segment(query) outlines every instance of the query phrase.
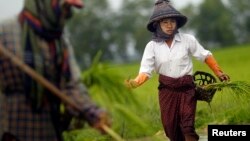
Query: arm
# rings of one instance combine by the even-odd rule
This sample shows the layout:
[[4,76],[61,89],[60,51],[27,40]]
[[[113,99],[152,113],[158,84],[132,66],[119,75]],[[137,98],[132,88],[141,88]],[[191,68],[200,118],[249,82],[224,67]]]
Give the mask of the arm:
[[212,55],[208,55],[205,60],[205,62],[210,68],[214,73],[220,80],[221,81],[230,81],[230,78],[227,74],[223,73],[223,72],[218,64],[216,60]]
[[202,61],[204,60],[205,62],[214,73],[220,80],[221,81],[229,81],[230,79],[228,75],[224,74],[220,67],[219,66],[217,62],[210,51],[203,48],[203,46],[198,42],[194,36],[190,36],[189,38],[190,42],[188,42],[193,44],[190,44],[190,53],[198,60]]
[[146,45],[141,62],[139,73],[134,79],[129,79],[125,80],[125,85],[129,88],[136,88],[140,86],[146,82],[150,77],[151,75],[151,73],[154,69],[154,51],[154,45],[153,47],[152,42],[150,42]]

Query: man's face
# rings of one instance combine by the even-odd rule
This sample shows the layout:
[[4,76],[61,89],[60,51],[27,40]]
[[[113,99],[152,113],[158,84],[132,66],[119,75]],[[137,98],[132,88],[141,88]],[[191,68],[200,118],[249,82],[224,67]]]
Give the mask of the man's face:
[[165,18],[161,20],[160,21],[160,26],[163,32],[169,35],[172,35],[175,31],[177,27],[177,23],[175,18]]

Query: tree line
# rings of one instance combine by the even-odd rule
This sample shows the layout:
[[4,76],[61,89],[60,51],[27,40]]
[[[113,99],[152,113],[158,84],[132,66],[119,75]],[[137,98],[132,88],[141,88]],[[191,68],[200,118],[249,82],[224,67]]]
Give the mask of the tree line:
[[[102,61],[106,61],[114,63],[122,63],[126,62],[137,61],[140,59],[146,44],[151,39],[151,33],[146,30],[146,25],[153,11],[153,6],[155,1],[149,0],[123,0],[120,8],[115,10],[112,9],[108,0],[104,0],[100,1],[85,1],[85,8],[76,12],[75,16],[69,22],[67,28],[71,43],[74,47],[76,56],[82,67],[88,67],[91,63],[92,60],[98,51],[102,51]],[[196,35],[199,40],[205,48],[221,47],[221,48],[237,44],[245,44],[250,42],[250,3],[246,0],[204,0],[200,5],[192,5],[190,4],[183,8],[178,10],[188,17],[188,24],[181,29],[185,32],[191,32]],[[174,1],[170,2],[174,5]]]

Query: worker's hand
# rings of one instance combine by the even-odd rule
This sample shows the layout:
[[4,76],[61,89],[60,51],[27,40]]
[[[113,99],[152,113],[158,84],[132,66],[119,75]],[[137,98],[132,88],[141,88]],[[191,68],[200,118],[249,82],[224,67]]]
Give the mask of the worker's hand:
[[136,88],[143,84],[144,83],[149,79],[149,75],[146,73],[139,73],[136,77],[135,79],[130,79],[130,78],[126,80],[125,79],[125,83],[126,87],[131,88]]
[[91,107],[87,109],[82,113],[83,119],[84,117],[87,122],[88,122],[90,126],[98,130],[99,132],[100,130],[100,133],[104,134],[106,133],[103,127],[106,126],[110,127],[111,126],[111,122],[110,118],[108,114],[105,110],[98,107]]
[[134,88],[138,87],[138,86],[137,82],[133,79],[127,79],[127,81],[126,79],[124,83],[127,88]]
[[230,78],[227,74],[221,73],[218,77],[221,82],[229,82],[230,80]]
[[96,116],[98,116],[98,120],[94,123],[93,123],[92,127],[98,130],[103,134],[107,133],[106,132],[104,129],[104,126],[110,127],[111,126],[111,122],[110,118],[107,113],[108,112],[102,111]]

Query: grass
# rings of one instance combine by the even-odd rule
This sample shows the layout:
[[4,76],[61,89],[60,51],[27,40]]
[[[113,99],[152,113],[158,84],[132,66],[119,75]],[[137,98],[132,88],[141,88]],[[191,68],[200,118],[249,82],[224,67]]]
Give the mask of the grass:
[[[112,129],[119,134],[123,138],[127,140],[134,140],[138,141],[143,140],[161,140],[155,135],[163,130],[162,128],[158,103],[158,93],[157,89],[158,83],[158,77],[155,73],[152,78],[143,85],[131,91],[123,92],[121,91],[126,91],[122,86],[125,79],[137,76],[139,65],[139,61],[132,64],[116,65],[108,66],[104,69],[102,68],[100,72],[96,72],[99,77],[108,73],[110,77],[104,77],[109,81],[113,81],[109,83],[115,86],[111,88],[118,87],[122,90],[116,91],[111,95],[112,91],[105,92],[105,88],[98,88],[104,83],[106,88],[111,85],[107,82],[100,82],[99,87],[93,87],[90,88],[92,98],[98,103],[109,110],[112,116],[113,125]],[[236,95],[232,95],[231,92],[225,89],[216,93],[210,105],[205,102],[200,101],[197,105],[196,120],[196,128],[199,133],[206,134],[206,129],[208,124],[250,124],[250,101],[249,97],[237,97]],[[223,70],[225,72],[230,76],[232,81],[249,81],[250,75],[249,68],[250,70],[250,58],[249,60],[250,45],[234,46],[229,48],[214,50],[212,52]],[[104,136],[99,134],[87,126],[83,129],[77,130],[70,132],[66,132],[65,135],[66,141],[77,140],[83,140],[87,138],[90,141],[100,141],[113,140],[108,136]],[[199,70],[208,72],[212,74],[212,71],[204,64],[194,60],[194,70]],[[115,101],[115,99],[119,99],[119,101]],[[137,102],[139,104],[132,104]],[[112,82],[118,82],[115,84]],[[121,99],[127,99],[125,101]],[[129,99],[135,99],[130,101]]]

